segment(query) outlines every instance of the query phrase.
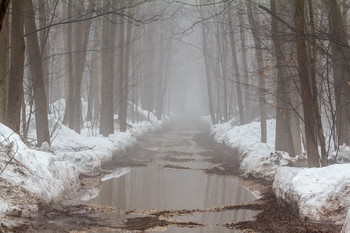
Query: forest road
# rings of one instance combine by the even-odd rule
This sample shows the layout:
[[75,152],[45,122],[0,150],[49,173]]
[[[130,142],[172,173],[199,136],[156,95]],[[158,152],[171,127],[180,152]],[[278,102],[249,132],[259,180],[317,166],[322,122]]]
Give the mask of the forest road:
[[[271,184],[265,181],[241,179],[239,175],[237,162],[230,152],[223,150],[222,146],[212,143],[208,136],[208,132],[203,130],[195,123],[182,123],[169,125],[165,130],[141,138],[136,146],[113,160],[103,163],[105,173],[103,177],[82,177],[84,189],[73,199],[65,201],[62,205],[47,210],[37,218],[26,219],[22,225],[11,230],[19,232],[115,232],[119,233],[134,232],[157,232],[176,233],[180,232],[207,233],[259,232],[307,232],[311,229],[318,230],[310,232],[336,232],[337,227],[308,223],[300,220],[287,208],[279,207],[271,192]],[[245,187],[262,192],[262,198],[258,199]]]

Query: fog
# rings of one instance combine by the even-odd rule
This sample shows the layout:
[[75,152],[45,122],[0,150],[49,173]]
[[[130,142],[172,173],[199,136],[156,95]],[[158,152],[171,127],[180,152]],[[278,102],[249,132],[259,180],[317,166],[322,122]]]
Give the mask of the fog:
[[[349,194],[349,165],[343,164],[350,162],[350,58],[348,1],[258,0],[1,0],[0,6],[0,232],[30,230],[59,232],[94,231],[151,231],[160,229],[165,232],[231,232],[237,229],[273,232],[309,232],[311,228],[318,232],[338,232],[345,220],[344,233],[350,230]],[[14,229],[4,223],[3,217],[24,225]],[[278,199],[287,206],[278,206]],[[237,176],[243,177],[236,183]],[[300,219],[293,213],[300,213]]]
[[[1,69],[2,81],[0,87],[3,91],[0,100],[0,120],[27,140],[31,123],[35,121],[37,145],[51,141],[48,116],[52,113],[60,122],[79,133],[84,125],[89,125],[93,131],[106,137],[116,132],[125,132],[131,128],[130,123],[141,122],[156,117],[159,121],[169,116],[180,116],[185,120],[209,116],[212,124],[222,123],[230,121],[236,126],[259,120],[261,127],[261,142],[267,142],[267,119],[277,119],[276,148],[296,155],[312,143],[315,152],[319,142],[322,149],[323,159],[326,164],[327,147],[336,150],[343,143],[348,144],[350,124],[348,110],[349,89],[348,70],[341,65],[341,61],[346,60],[339,43],[332,43],[330,38],[341,37],[339,41],[348,41],[345,35],[331,31],[332,17],[325,14],[329,6],[318,2],[314,3],[316,8],[324,10],[315,12],[316,17],[310,17],[310,28],[299,33],[319,33],[324,40],[321,45],[316,39],[309,39],[299,42],[295,32],[294,5],[287,1],[277,3],[266,1],[200,1],[146,0],[98,1],[48,0],[11,5],[9,13],[3,17]],[[340,56],[339,64],[331,59]],[[327,46],[332,47],[332,53],[326,51]],[[347,31],[344,23],[343,31]]]

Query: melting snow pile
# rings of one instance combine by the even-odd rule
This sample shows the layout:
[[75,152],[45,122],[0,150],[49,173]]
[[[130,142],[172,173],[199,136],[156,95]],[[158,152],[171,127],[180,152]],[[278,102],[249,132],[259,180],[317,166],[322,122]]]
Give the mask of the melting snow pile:
[[278,167],[282,166],[286,166],[294,163],[298,160],[302,159],[300,156],[292,157],[286,152],[277,151],[274,149],[275,143],[275,120],[267,120],[267,143],[260,143],[260,122],[255,122],[240,126],[234,126],[235,124],[234,119],[225,123],[212,126],[211,135],[214,137],[215,141],[223,144],[235,150],[237,153],[238,158],[240,162],[240,168],[244,175],[248,176],[251,175],[255,177],[269,179],[267,180],[272,180]]
[[[159,120],[151,113],[149,116],[149,121],[143,121],[136,124],[130,123],[127,132],[116,132],[108,137],[104,137],[98,134],[98,125],[91,126],[93,122],[87,122],[81,130],[81,134],[76,133],[75,131],[62,124],[61,122],[65,107],[65,100],[58,100],[53,105],[53,114],[49,115],[49,124],[50,132],[52,132],[51,147],[49,150],[55,154],[55,159],[61,161],[68,161],[76,167],[80,173],[88,175],[96,175],[102,172],[101,161],[106,161],[111,159],[133,145],[136,141],[137,137],[147,133],[153,130],[160,129],[169,118],[164,117],[164,120]],[[33,119],[30,126],[29,136],[35,140],[36,139],[35,122]],[[139,116],[148,116],[148,112],[138,107]],[[83,112],[87,112],[87,103],[82,100]],[[118,115],[113,118],[117,119]]]
[[57,155],[57,159],[64,161],[68,161],[75,165],[80,172],[89,175],[95,175],[101,173],[101,161],[106,161],[112,159],[112,157],[132,146],[137,141],[137,137],[142,135],[152,130],[161,128],[165,121],[162,121],[155,120],[150,122],[142,122],[138,124],[132,124],[132,128],[126,132],[117,132],[108,136],[110,137],[102,137],[101,135],[93,136],[86,136],[79,134],[60,123],[57,129],[56,135],[52,143],[51,150]]
[[[286,202],[299,212],[300,217],[316,221],[330,222],[338,224],[342,224],[347,213],[347,218],[343,227],[343,232],[350,232],[350,211],[348,212],[350,205],[350,164],[338,164],[320,168],[299,168],[287,166],[307,160],[302,156],[290,157],[288,153],[275,151],[274,147],[275,143],[275,120],[267,120],[267,143],[260,143],[260,122],[255,122],[240,126],[235,126],[235,121],[232,120],[226,123],[212,126],[211,134],[216,141],[225,145],[236,151],[240,164],[240,168],[244,175],[250,175],[267,179],[274,180],[273,189],[278,199]],[[350,162],[350,148],[344,145],[342,145],[338,152],[333,154],[333,161],[337,157],[337,162]],[[208,118],[202,118],[202,121],[209,122]]]
[[1,172],[0,181],[0,220],[1,218],[1,213],[13,214],[16,215],[18,210],[22,211],[21,215],[25,216],[30,214],[30,212],[37,211],[38,204],[45,203],[55,202],[62,199],[67,198],[79,189],[80,185],[77,171],[73,165],[66,161],[57,161],[52,153],[30,149],[21,141],[20,137],[11,130],[2,124],[0,124],[0,139],[1,143],[0,154],[0,168]]
[[282,199],[299,211],[300,217],[305,217],[315,221],[325,221],[337,223],[343,223],[347,211],[350,205],[350,164],[339,164],[321,168],[302,168],[280,167],[277,171],[273,185],[273,189],[276,195],[280,199]]

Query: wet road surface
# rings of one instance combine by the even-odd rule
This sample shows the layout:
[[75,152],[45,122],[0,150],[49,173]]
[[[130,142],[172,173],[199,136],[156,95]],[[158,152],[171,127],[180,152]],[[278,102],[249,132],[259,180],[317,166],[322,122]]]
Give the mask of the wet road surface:
[[208,158],[208,148],[204,148],[196,142],[196,137],[204,132],[197,129],[188,130],[188,127],[176,128],[172,127],[163,132],[143,138],[137,148],[130,151],[120,158],[104,164],[106,174],[100,183],[100,178],[83,178],[86,189],[73,200],[67,201],[65,205],[49,211],[43,216],[31,222],[28,232],[125,232],[138,231],[175,233],[179,232],[218,233],[241,232],[225,227],[230,224],[245,221],[251,221],[258,212],[244,208],[245,203],[254,202],[255,197],[238,183],[233,176],[213,175],[207,175],[206,171],[218,166]]

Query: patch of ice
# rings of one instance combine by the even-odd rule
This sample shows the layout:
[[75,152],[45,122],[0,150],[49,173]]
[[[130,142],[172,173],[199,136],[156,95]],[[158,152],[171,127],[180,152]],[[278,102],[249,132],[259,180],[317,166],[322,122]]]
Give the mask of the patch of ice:
[[106,174],[105,176],[101,178],[101,180],[102,182],[112,179],[118,178],[125,175],[131,171],[131,169],[129,168],[120,168],[122,169],[117,169],[117,170],[111,173]]

